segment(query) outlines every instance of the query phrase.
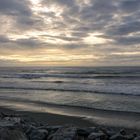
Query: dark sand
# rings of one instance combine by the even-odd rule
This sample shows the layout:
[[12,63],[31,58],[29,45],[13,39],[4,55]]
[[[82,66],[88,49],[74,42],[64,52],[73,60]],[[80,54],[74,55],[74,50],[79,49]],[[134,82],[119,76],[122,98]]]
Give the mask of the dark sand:
[[15,99],[14,100],[2,98],[0,99],[6,103],[8,103],[7,106],[1,106],[0,108],[0,112],[5,112],[10,114],[13,113],[26,115],[34,120],[42,123],[46,123],[50,125],[62,125],[71,124],[77,126],[83,127],[94,126],[102,126],[120,129],[120,128],[124,128],[132,130],[140,130],[140,113],[134,112],[106,110],[93,108],[89,108],[74,106],[58,105],[36,101],[31,101]]
[[89,127],[94,125],[96,125],[91,122],[87,120],[83,120],[83,119],[79,117],[76,117],[61,115],[48,113],[44,112],[46,113],[39,112],[23,111],[18,111],[11,109],[6,108],[4,107],[0,107],[0,112],[2,112],[6,114],[14,114],[25,115],[23,116],[28,117],[33,121],[43,123],[45,123],[49,125],[73,125],[83,127]]
[[[112,129],[116,131],[120,131],[118,130],[126,128],[127,132],[135,132],[140,133],[139,130],[140,129],[134,128],[130,128],[122,127],[107,125],[99,125],[99,124],[89,120],[85,120],[84,118],[80,117],[71,116],[61,115],[49,113],[43,112],[45,113],[39,112],[23,111],[18,111],[13,109],[9,109],[5,107],[0,107],[0,112],[2,112],[8,115],[19,114],[17,115],[26,116],[24,117],[32,120],[30,121],[37,122],[44,124],[44,123],[50,125],[54,126],[59,125],[73,125],[77,127],[94,127],[92,126],[99,127],[103,127]],[[104,114],[105,113],[101,114],[104,115]]]

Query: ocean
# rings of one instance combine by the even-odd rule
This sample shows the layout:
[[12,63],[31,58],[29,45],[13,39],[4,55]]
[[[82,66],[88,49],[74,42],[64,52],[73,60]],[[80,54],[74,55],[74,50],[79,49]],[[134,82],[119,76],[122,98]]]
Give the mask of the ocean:
[[45,109],[46,104],[47,105],[59,107],[59,106],[68,107],[92,108],[94,109],[107,110],[133,112],[140,112],[140,67],[18,67],[4,67],[0,67],[0,106],[5,106],[11,108],[15,108],[21,110],[27,110],[50,111]]

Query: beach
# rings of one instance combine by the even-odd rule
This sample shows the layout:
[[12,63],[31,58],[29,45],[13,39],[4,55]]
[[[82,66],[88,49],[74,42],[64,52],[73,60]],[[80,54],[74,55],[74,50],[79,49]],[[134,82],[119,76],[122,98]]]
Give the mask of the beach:
[[[9,114],[19,114],[24,115],[36,121],[37,122],[50,124],[48,125],[73,125],[79,127],[100,126],[112,128],[117,129],[126,128],[124,129],[135,131],[135,130],[138,131],[140,130],[140,113],[130,112],[111,111],[95,109],[91,109],[89,108],[85,109],[77,107],[77,108],[68,107],[62,106],[47,105],[45,111],[33,110],[35,111],[28,111],[22,110],[3,107],[0,107],[0,112],[6,113]],[[86,116],[90,116],[89,118]],[[48,112],[47,110],[48,108]]]
[[[34,134],[40,134],[40,129],[38,130],[39,125],[43,127],[47,125],[47,128],[42,131],[50,135],[48,128],[57,127],[58,132],[54,131],[57,133],[61,132],[65,134],[70,129],[73,134],[80,135],[76,132],[86,133],[86,139],[90,136],[91,132],[86,131],[92,128],[97,128],[91,131],[97,136],[102,136],[106,138],[117,137],[113,135],[118,135],[117,138],[120,137],[126,140],[129,140],[128,134],[131,134],[131,140],[138,136],[135,133],[139,134],[140,126],[140,92],[139,94],[140,89],[139,85],[140,83],[139,76],[139,67],[132,67],[131,69],[127,67],[110,67],[94,68],[90,67],[86,68],[82,67],[74,67],[67,68],[63,67],[37,68],[33,67],[29,68],[23,68],[4,68],[0,69],[0,112],[6,115],[2,115],[1,124],[2,125],[6,118],[10,119],[10,122],[8,122],[15,130],[15,123],[18,123],[20,127],[22,132],[26,134],[28,138],[30,136],[24,132],[23,125],[26,125],[27,128],[33,127],[31,134],[34,132],[34,129],[39,131]],[[106,131],[113,131],[113,134],[100,133],[101,129],[106,129]],[[28,121],[15,122],[15,120],[20,120],[24,116]],[[17,113],[20,117],[10,117],[12,116],[17,116]],[[8,132],[10,126],[6,126],[8,127]],[[80,127],[83,130],[79,130]],[[61,126],[61,128],[57,126]]]
[[[129,127],[124,127],[122,126],[120,127],[116,125],[113,126],[112,124],[108,125],[100,125],[96,122],[97,123],[93,123],[93,121],[86,120],[80,117],[61,115],[49,113],[38,112],[20,111],[9,109],[2,107],[0,107],[0,138],[6,140],[29,140],[27,139],[33,140],[37,139],[38,140],[51,140],[49,139],[56,140],[54,139],[61,140],[66,140],[67,138],[70,140],[93,140],[96,138],[100,138],[100,140],[106,140],[108,139],[113,140],[117,140],[121,139],[126,140],[134,140],[139,138],[139,128]],[[138,115],[134,117],[139,117],[139,114],[134,115]],[[102,114],[105,118],[105,113]],[[112,120],[114,118],[113,114],[112,116]],[[135,114],[130,114],[133,115]]]
[[89,121],[85,120],[81,119],[83,118],[78,117],[68,116],[55,114],[47,113],[39,112],[23,111],[18,111],[2,107],[0,107],[0,112],[2,112],[6,114],[18,114],[28,117],[30,119],[34,120],[35,122],[44,123],[51,125],[64,125],[68,124],[77,126],[84,127],[93,126],[93,123]]

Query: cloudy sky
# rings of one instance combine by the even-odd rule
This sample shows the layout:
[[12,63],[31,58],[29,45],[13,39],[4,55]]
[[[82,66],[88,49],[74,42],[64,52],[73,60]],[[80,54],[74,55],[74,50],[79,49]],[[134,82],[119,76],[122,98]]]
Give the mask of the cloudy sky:
[[126,65],[140,65],[140,0],[0,0],[0,66],[47,66],[51,65],[64,66],[93,66]]

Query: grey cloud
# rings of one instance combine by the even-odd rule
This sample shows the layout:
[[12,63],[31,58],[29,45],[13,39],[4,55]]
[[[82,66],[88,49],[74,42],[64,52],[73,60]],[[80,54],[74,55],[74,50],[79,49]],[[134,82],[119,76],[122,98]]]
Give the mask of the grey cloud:
[[133,21],[135,22],[130,22],[124,23],[120,25],[116,25],[116,27],[114,26],[109,28],[111,29],[108,29],[107,34],[112,35],[127,35],[127,34],[140,31],[140,22],[138,21]]
[[39,47],[40,45],[44,45],[42,44],[44,43],[39,40],[35,38],[30,38],[26,39],[19,39],[14,42],[20,46],[24,46],[28,48],[29,47]]
[[84,33],[87,34],[93,32],[93,29],[94,27],[86,25],[80,25],[80,24],[76,26],[73,28],[73,31],[78,32],[82,32],[84,35]]
[[[107,16],[110,18],[112,17],[113,13],[117,11],[117,7],[114,4],[112,0],[108,2],[105,0],[94,0],[92,1],[91,1],[90,5],[88,5],[82,8],[80,12],[80,15],[83,20],[86,19],[84,20],[88,20],[92,21],[93,20],[97,22],[101,22],[102,21],[99,21],[104,19],[104,21]],[[106,21],[108,21],[107,19]]]
[[7,49],[7,48],[10,49],[14,48],[14,49],[18,48],[16,49],[23,47],[26,49],[34,48],[38,48],[44,45],[46,45],[48,44],[44,42],[39,40],[38,38],[33,38],[21,39],[13,40],[9,38],[6,36],[4,36],[0,35],[0,44],[4,44],[1,46],[0,47],[0,48]]
[[50,35],[43,35],[43,36],[51,38],[55,40],[56,39],[60,39],[64,41],[81,41],[82,39],[83,38],[76,37],[72,36],[74,37],[68,37],[65,35],[54,36]]
[[125,0],[120,3],[120,8],[124,11],[130,13],[130,12],[134,12],[140,9],[140,1],[138,0]]
[[140,43],[140,35],[139,37],[135,36],[131,37],[124,37],[118,38],[116,39],[117,43],[117,44],[126,45],[139,45]]
[[8,43],[10,41],[8,37],[3,35],[0,35],[0,43]]
[[127,48],[128,50],[128,45],[131,45],[131,48],[134,48],[133,45],[140,45],[140,37],[138,35],[130,36],[125,35],[127,36],[113,36],[103,35],[99,35],[99,37],[106,39],[112,39],[113,41],[113,42],[109,44],[111,45],[117,47],[116,45],[127,46],[126,50]]
[[87,36],[87,33],[85,32],[79,31],[75,31],[74,33],[74,30],[71,34],[72,36],[77,37],[82,37],[80,38],[85,37]]
[[31,6],[32,6],[30,2],[27,0],[0,0],[0,15],[4,15],[9,16],[6,18],[12,19],[10,20],[14,22],[11,22],[11,23],[13,27],[14,28],[12,29],[25,31],[33,28],[35,29],[38,29],[39,30],[43,23],[43,19],[42,18],[35,15],[34,16],[32,9],[31,11]]
[[25,15],[31,15],[31,11],[29,7],[29,3],[30,5],[29,1],[25,0],[20,0],[22,1],[16,0],[0,0],[0,11],[2,14],[11,15],[18,15],[16,14]]
[[26,16],[20,16],[16,17],[16,24],[15,22],[16,26],[16,27],[20,28],[19,29],[24,31],[25,29],[25,31],[28,30],[36,30],[34,29],[38,30],[42,30],[40,29],[42,28],[44,23],[41,18],[33,15],[31,16],[30,17],[25,15]]
[[66,23],[66,20],[70,20],[71,19],[72,21],[72,17],[78,14],[80,6],[79,8],[79,6],[76,2],[76,0],[52,0],[54,1],[50,0],[42,0],[42,4],[44,7],[44,5],[48,7],[48,6],[52,5],[56,5],[61,7],[61,11],[62,9],[63,11],[61,14],[61,15],[64,19]]
[[22,39],[13,40],[7,37],[8,36],[0,35],[0,43],[10,44],[8,43],[13,44],[20,46],[24,46],[29,47],[37,46],[37,48],[39,44],[40,45],[44,43],[42,42],[36,38],[32,38]]
[[72,50],[84,48],[88,45],[84,44],[78,44],[70,43],[72,44],[67,45],[69,44],[66,45],[60,46],[65,49]]
[[114,0],[110,0],[108,3],[107,0],[92,0],[91,3],[92,3],[92,7],[91,7],[94,11],[104,14],[110,14],[110,12],[116,12],[117,9],[116,4]]
[[65,28],[69,29],[72,25],[72,29],[71,30],[75,31],[90,32],[94,32],[95,30],[99,30],[103,29],[106,25],[108,25],[111,20],[112,20],[113,14],[117,10],[116,6],[112,0],[110,2],[106,2],[106,0],[96,0],[90,1],[90,4],[86,5],[85,4],[82,8],[80,5],[76,0],[72,0],[66,1],[62,0],[58,0],[50,1],[52,0],[46,1],[48,0],[43,0],[43,4],[44,4],[47,6],[51,4],[57,4],[62,6],[63,7],[68,7],[63,9],[63,13],[60,15],[63,17],[63,21],[60,21],[64,24],[69,26],[65,26]]

